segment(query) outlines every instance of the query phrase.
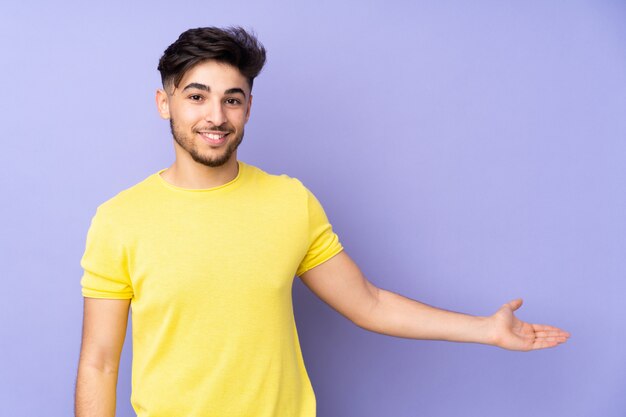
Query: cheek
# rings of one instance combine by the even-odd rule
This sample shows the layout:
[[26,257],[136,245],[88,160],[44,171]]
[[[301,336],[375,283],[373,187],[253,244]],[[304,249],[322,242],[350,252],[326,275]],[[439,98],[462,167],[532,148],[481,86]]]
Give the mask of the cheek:
[[202,119],[202,112],[197,108],[185,108],[181,109],[179,108],[171,111],[171,117],[174,118],[179,125],[191,125],[195,124]]
[[232,111],[228,113],[228,119],[231,124],[235,126],[242,127],[246,122],[247,116],[246,118],[246,113],[245,111],[241,111],[237,110],[239,111]]

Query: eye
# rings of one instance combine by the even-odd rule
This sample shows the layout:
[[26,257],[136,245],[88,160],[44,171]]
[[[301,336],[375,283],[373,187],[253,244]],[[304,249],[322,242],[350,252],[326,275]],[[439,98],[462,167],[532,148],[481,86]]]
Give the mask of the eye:
[[192,94],[194,95],[190,95],[189,98],[190,100],[198,102],[203,100],[205,98],[201,95],[197,94]]
[[234,98],[227,98],[225,101],[226,104],[231,105],[239,105],[242,103],[241,100]]

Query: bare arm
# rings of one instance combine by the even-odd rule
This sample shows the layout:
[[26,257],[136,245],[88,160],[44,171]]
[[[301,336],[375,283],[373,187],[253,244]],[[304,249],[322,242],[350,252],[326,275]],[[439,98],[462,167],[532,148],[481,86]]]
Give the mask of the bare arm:
[[130,299],[123,300],[84,298],[84,306],[83,329],[81,349],[76,386],[75,409],[76,417],[114,417],[116,406],[116,391],[119,362],[127,327]]
[[494,315],[487,317],[478,317],[439,309],[386,290],[375,287],[363,275],[358,267],[344,251],[320,265],[302,274],[302,280],[312,291],[333,308],[362,328],[375,332],[405,338],[481,343],[513,350],[528,350],[552,347],[566,341],[570,334],[551,326],[525,323],[516,318],[512,313],[522,305],[521,299],[503,305]]

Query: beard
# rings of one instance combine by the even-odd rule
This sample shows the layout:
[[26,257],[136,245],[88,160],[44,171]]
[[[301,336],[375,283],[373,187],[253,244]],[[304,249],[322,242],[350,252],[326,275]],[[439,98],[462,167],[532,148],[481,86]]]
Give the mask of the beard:
[[[188,152],[194,161],[209,167],[219,167],[225,164],[230,159],[237,149],[243,139],[244,133],[243,128],[240,133],[231,140],[229,140],[225,149],[220,155],[214,156],[203,154],[199,151],[193,136],[190,137],[187,133],[178,128],[172,118],[170,118],[170,128],[174,139],[184,150]],[[216,127],[211,130],[226,132],[231,132],[234,130],[223,127]]]

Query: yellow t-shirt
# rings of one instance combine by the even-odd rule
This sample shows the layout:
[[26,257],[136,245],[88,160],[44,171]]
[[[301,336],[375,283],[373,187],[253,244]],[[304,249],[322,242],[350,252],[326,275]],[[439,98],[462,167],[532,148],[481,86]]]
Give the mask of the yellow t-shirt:
[[133,349],[131,402],[138,417],[314,417],[316,412],[315,396],[302,358],[292,307],[292,286],[294,275],[299,275],[339,253],[342,247],[317,198],[294,177],[272,175],[240,161],[237,177],[224,185],[208,189],[184,189],[168,183],[159,175],[163,169],[100,205],[91,222],[81,263],[85,273],[81,280],[83,297],[131,299]]

